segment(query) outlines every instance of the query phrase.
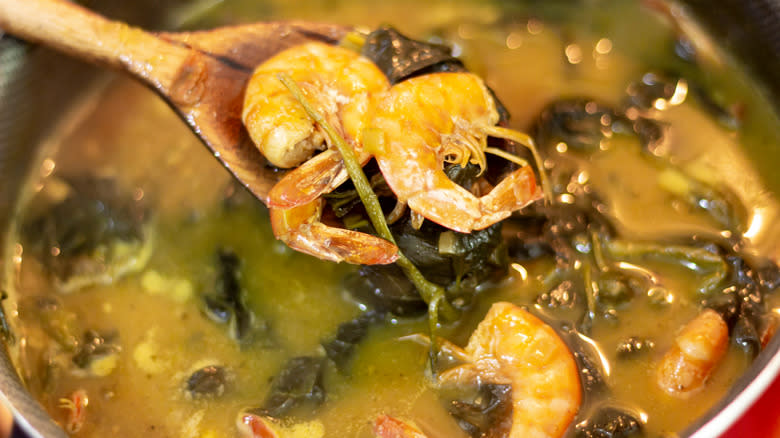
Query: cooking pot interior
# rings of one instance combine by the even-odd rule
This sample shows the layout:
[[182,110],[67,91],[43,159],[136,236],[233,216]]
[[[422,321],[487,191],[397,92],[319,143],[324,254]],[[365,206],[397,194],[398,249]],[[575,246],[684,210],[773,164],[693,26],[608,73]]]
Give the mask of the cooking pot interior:
[[[107,73],[43,48],[30,45],[4,34],[0,40],[0,232],[0,246],[3,250],[3,269],[1,281],[5,291],[15,275],[7,262],[15,256],[15,248],[9,237],[15,227],[14,218],[20,204],[24,186],[31,171],[38,168],[43,156],[33,145],[41,145],[52,127],[89,85]],[[748,2],[737,0],[706,1],[690,0],[687,5],[718,41],[751,70],[773,104],[780,110],[780,82],[777,77],[780,66],[780,2],[773,0],[756,0]],[[204,4],[209,2],[138,0],[132,2],[95,0],[87,2],[87,6],[106,15],[149,29],[170,29],[180,24],[181,10],[196,3]],[[13,407],[19,421],[42,436],[51,437],[66,436],[24,389],[4,348],[0,358],[0,386],[3,396]],[[780,352],[780,338],[775,337],[754,363],[750,371],[739,380],[726,398],[715,407],[710,415],[700,420],[682,434],[688,435],[710,422],[717,412],[726,408]],[[759,169],[767,180],[778,180],[770,186],[780,187],[780,174],[772,171],[778,163],[764,163]],[[15,342],[12,331],[4,324],[6,345]],[[773,149],[779,145],[765,145]],[[170,12],[177,13],[172,19]]]

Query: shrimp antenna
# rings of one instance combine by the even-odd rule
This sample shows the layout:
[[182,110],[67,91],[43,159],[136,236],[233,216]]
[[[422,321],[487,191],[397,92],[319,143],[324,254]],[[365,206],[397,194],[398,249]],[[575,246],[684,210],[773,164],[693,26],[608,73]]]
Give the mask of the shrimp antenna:
[[[550,205],[553,198],[552,189],[544,167],[543,162],[538,152],[534,141],[530,136],[521,132],[498,126],[488,126],[483,128],[486,134],[493,137],[505,139],[521,144],[530,150],[533,156],[540,178],[545,200]],[[485,151],[521,165],[527,165],[528,163],[522,159],[497,148],[487,147]]]

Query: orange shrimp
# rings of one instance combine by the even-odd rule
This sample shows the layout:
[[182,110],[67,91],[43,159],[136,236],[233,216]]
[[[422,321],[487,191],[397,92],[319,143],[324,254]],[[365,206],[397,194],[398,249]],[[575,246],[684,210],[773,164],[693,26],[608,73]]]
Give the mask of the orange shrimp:
[[438,73],[415,77],[395,85],[377,101],[367,129],[382,134],[379,140],[363,147],[374,156],[386,181],[400,202],[407,202],[410,209],[430,220],[452,230],[466,233],[490,226],[542,196],[530,166],[524,166],[508,175],[487,194],[479,198],[449,179],[443,171],[443,161],[462,163],[472,162],[485,166],[484,151],[501,152],[487,147],[488,136],[513,139],[533,149],[530,137],[495,125],[500,120],[494,99],[482,80],[477,75],[466,73]]
[[[530,137],[495,125],[499,119],[494,99],[480,78],[469,73],[438,73],[413,78],[391,87],[384,76],[372,62],[346,49],[316,43],[310,43],[283,51],[259,66],[248,83],[242,118],[253,140],[269,162],[279,167],[297,167],[286,174],[270,191],[267,202],[270,209],[276,237],[295,249],[326,260],[365,264],[386,264],[397,260],[397,247],[367,234],[343,230],[322,224],[320,196],[331,191],[347,180],[348,176],[339,152],[333,148],[307,159],[317,150],[323,149],[331,140],[306,112],[303,106],[277,78],[278,73],[287,73],[303,91],[305,97],[354,150],[361,165],[375,157],[386,180],[401,204],[406,202],[413,212],[455,231],[464,232],[486,228],[540,197],[533,171],[524,160],[500,150],[487,147],[488,136],[512,139],[534,150]],[[465,165],[470,162],[485,166],[485,152],[493,153],[524,165],[507,176],[487,194],[479,198],[448,179],[442,168],[444,161]]]
[[69,398],[63,398],[59,400],[59,406],[62,408],[67,410],[67,419],[65,424],[65,428],[68,433],[73,434],[79,432],[82,428],[86,419],[86,409],[89,403],[89,399],[85,390],[83,389],[79,389],[70,394]]
[[[313,153],[326,147],[330,140],[278,78],[279,73],[288,73],[302,90],[309,101],[356,151],[360,153],[360,137],[371,95],[390,88],[387,79],[372,62],[350,50],[321,43],[309,43],[282,51],[258,67],[253,74],[247,86],[242,117],[250,136],[268,161],[278,167],[287,168],[298,166],[272,188],[267,199],[275,236],[294,249],[327,260],[363,264],[387,264],[397,260],[397,247],[383,239],[363,233],[327,226],[320,222],[322,207],[321,194],[329,192],[347,180],[348,176],[337,150],[329,149],[311,158]],[[369,157],[359,153],[361,162],[365,163]]]
[[428,438],[424,433],[414,426],[406,422],[387,415],[380,415],[375,421],[373,430],[376,437],[381,438]]
[[309,203],[287,209],[270,209],[270,217],[273,231],[276,237],[295,250],[327,260],[338,262],[343,261],[356,264],[386,264],[394,262],[398,256],[398,250],[396,246],[387,240],[371,235],[355,231],[328,226],[320,222],[321,213],[324,203],[323,199],[316,199]]
[[243,413],[238,416],[236,424],[241,436],[247,438],[278,438],[278,435],[274,428],[266,418],[250,413]]
[[576,415],[581,401],[581,387],[577,365],[572,354],[566,345],[551,327],[516,305],[505,302],[498,302],[493,304],[485,317],[471,336],[460,357],[469,359],[468,363],[454,367],[441,374],[440,381],[444,383],[473,382],[479,381],[512,385],[512,423],[508,434],[509,438],[544,437],[554,438],[562,436]]
[[659,387],[669,394],[679,397],[685,397],[702,388],[705,383],[726,352],[729,337],[727,325],[721,316],[713,310],[707,309],[687,324],[676,337],[673,346],[663,357],[657,369],[657,383]]
[[324,149],[329,140],[287,88],[276,76],[280,73],[286,73],[296,82],[310,102],[349,143],[358,144],[364,116],[368,108],[371,95],[389,88],[388,80],[371,61],[350,50],[321,43],[313,42],[290,48],[281,52],[257,67],[247,85],[242,114],[242,119],[252,139],[269,162],[278,167],[291,168],[299,165],[308,159],[315,151]]

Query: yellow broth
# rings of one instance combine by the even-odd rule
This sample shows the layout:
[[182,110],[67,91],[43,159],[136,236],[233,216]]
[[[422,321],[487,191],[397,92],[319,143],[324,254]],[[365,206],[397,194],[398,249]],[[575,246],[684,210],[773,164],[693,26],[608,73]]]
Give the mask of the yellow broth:
[[[235,418],[242,409],[259,406],[267,394],[271,380],[290,357],[321,354],[320,342],[333,337],[339,325],[363,311],[344,289],[341,279],[355,267],[324,262],[291,251],[273,238],[265,209],[252,201],[225,208],[223,197],[232,187],[229,176],[164,104],[150,92],[122,77],[96,85],[56,128],[40,179],[34,175],[34,190],[46,194],[53,176],[86,173],[112,176],[153,209],[153,253],[143,270],[102,286],[93,286],[68,294],[58,294],[38,262],[17,246],[24,259],[19,268],[17,336],[23,340],[15,358],[27,385],[57,421],[66,424],[68,411],[59,402],[78,388],[90,395],[84,425],[76,436],[179,437],[207,438],[236,436]],[[512,127],[528,131],[545,104],[565,96],[589,96],[614,105],[621,99],[628,84],[649,70],[681,66],[670,51],[674,35],[667,23],[631,1],[581,5],[576,13],[482,2],[310,2],[304,7],[279,1],[258,8],[253,0],[219,3],[206,18],[192,19],[190,27],[274,18],[312,19],[372,27],[389,22],[416,39],[434,36],[454,45],[469,69],[484,77],[510,111]],[[424,318],[394,318],[372,328],[356,350],[347,375],[328,367],[325,374],[327,399],[312,418],[287,420],[282,425],[285,436],[371,437],[374,418],[383,413],[413,421],[432,437],[466,436],[442,405],[427,373],[428,348],[401,337],[428,332]],[[611,391],[607,399],[642,412],[646,436],[679,431],[717,402],[751,362],[742,350],[732,347],[703,390],[688,399],[671,398],[655,386],[655,364],[671,344],[676,331],[699,312],[695,274],[659,263],[654,269],[673,292],[675,304],[659,308],[640,295],[618,310],[617,321],[597,317],[590,335],[611,366],[605,379]],[[745,108],[741,127],[735,133],[719,125],[691,100],[660,114],[670,126],[670,154],[680,169],[725,182],[751,210],[761,209],[768,223],[777,218],[776,187],[765,168],[780,156],[761,156],[762,165],[753,165],[757,152],[780,143],[780,122],[740,67],[729,63],[695,72],[699,80],[726,102],[740,102]],[[579,163],[606,200],[622,238],[643,240],[672,234],[718,229],[711,219],[676,206],[658,185],[657,170],[640,156],[636,143],[614,138],[598,158]],[[199,297],[214,275],[213,256],[219,247],[232,248],[243,261],[241,279],[250,309],[269,323],[269,338],[243,347],[227,336],[225,328],[204,317]],[[41,325],[36,298],[55,293],[72,316],[71,329],[77,335],[87,329],[117,333],[121,349],[115,369],[104,378],[73,374]],[[505,300],[527,306],[560,327],[563,314],[536,304],[553,261],[549,258],[514,266],[507,279],[482,291],[460,325],[443,328],[442,334],[461,346],[494,300]],[[184,382],[195,369],[218,363],[230,368],[230,379],[223,397],[194,399],[185,395]],[[616,346],[629,335],[651,338],[656,344],[650,353],[629,360],[616,358]],[[755,232],[753,251],[774,258],[778,236],[766,226]],[[780,299],[774,294],[766,297],[770,308],[778,309]],[[561,25],[561,13],[570,21]]]

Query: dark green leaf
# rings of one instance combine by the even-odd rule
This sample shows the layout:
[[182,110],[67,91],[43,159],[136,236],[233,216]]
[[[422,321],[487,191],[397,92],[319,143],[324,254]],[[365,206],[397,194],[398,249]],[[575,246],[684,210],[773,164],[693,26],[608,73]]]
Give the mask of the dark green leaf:
[[326,396],[323,384],[323,377],[325,357],[300,356],[289,360],[280,373],[272,382],[270,391],[260,411],[264,415],[280,418],[292,413],[296,408],[314,409],[323,403]]
[[261,335],[267,335],[268,328],[265,321],[260,321],[246,304],[246,293],[240,284],[241,268],[241,261],[234,251],[221,247],[217,252],[216,259],[216,268],[217,274],[213,286],[203,294],[204,306],[204,311],[209,318],[218,323],[230,325],[230,335],[241,343],[247,343]]
[[489,436],[504,436],[508,434],[512,423],[512,389],[510,384],[481,383],[477,382],[470,385],[444,385],[441,390],[441,397],[445,401],[447,409],[464,431],[474,438]]
[[[92,276],[96,277],[108,270],[106,266],[112,262],[110,250],[111,245],[119,241],[130,242],[141,242],[144,238],[144,225],[148,217],[147,209],[139,202],[134,200],[131,194],[121,189],[113,179],[83,176],[52,180],[51,184],[58,180],[66,192],[65,198],[51,205],[42,206],[39,214],[24,222],[22,231],[31,253],[42,262],[49,272],[62,282],[66,282],[72,277],[78,276],[86,278]],[[93,259],[100,248],[107,250],[98,260]]]
[[224,394],[228,381],[228,375],[227,371],[224,367],[215,365],[210,365],[199,369],[192,373],[186,382],[186,389],[191,396],[196,398],[201,397],[218,397]]
[[447,68],[464,70],[460,61],[452,55],[449,47],[442,45],[413,40],[401,34],[393,28],[388,26],[382,26],[368,35],[361,54],[374,62],[387,77],[392,85],[413,75],[421,73],[436,65],[443,65]]
[[[503,241],[500,223],[468,234],[452,232],[428,221],[417,231],[407,219],[392,227],[398,246],[429,280],[442,285],[449,286],[457,285],[461,292],[467,294],[474,291],[477,286],[494,275],[505,272],[508,264],[506,253],[506,246]],[[445,254],[438,247],[443,232],[450,233],[451,244]]]
[[405,275],[401,268],[394,265],[383,265],[363,266],[355,273],[349,275],[345,280],[345,287],[356,300],[382,313],[388,312],[400,316],[411,316],[426,313],[427,307],[412,283]]
[[345,372],[355,348],[366,336],[371,325],[375,324],[383,319],[383,312],[373,311],[369,311],[348,322],[342,323],[339,327],[335,338],[322,344],[328,358],[334,362],[339,371]]

